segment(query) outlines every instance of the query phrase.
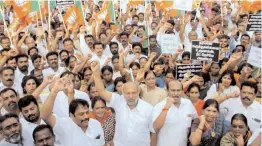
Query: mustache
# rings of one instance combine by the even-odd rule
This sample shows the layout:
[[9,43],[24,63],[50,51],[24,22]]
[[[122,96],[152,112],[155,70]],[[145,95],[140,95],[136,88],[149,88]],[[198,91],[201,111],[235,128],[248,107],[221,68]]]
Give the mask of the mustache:
[[248,97],[244,97],[241,99],[245,100],[249,100],[250,102],[250,99]]
[[81,123],[88,121],[89,121],[89,118],[85,118],[87,119],[81,120]]
[[12,79],[8,79],[7,81],[14,81]]
[[34,114],[32,114],[28,116],[28,118],[35,117],[37,116]]
[[7,105],[10,106],[12,104],[16,104],[16,102],[11,102]]

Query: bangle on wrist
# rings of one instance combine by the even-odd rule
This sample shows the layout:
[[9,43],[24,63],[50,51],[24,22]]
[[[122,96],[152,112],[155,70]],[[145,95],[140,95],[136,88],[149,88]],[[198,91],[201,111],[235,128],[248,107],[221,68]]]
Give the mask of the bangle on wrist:
[[198,127],[197,130],[201,130],[199,131],[203,132],[203,129],[202,129]]
[[203,131],[203,129],[198,127],[197,129],[199,129],[199,130]]

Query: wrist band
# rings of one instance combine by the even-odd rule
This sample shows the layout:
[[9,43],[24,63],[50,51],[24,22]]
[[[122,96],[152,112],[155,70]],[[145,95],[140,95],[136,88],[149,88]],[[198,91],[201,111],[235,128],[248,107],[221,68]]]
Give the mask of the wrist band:
[[163,108],[162,111],[170,110],[169,109],[169,108]]

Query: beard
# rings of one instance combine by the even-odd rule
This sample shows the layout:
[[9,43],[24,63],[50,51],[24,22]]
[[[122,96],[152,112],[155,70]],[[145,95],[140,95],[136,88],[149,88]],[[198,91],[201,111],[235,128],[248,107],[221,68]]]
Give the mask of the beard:
[[130,106],[136,106],[138,103],[138,99],[134,100],[136,101],[127,101],[127,105]]
[[28,122],[33,123],[34,123],[39,119],[39,115],[31,114],[33,115],[30,115],[26,118],[25,118]]
[[11,143],[15,144],[20,143],[21,139],[21,137],[20,133],[15,133],[13,134],[8,136],[10,143]]
[[114,50],[111,52],[113,55],[118,55],[118,51]]
[[28,69],[28,67],[29,66],[25,65],[19,68],[21,72],[26,72]]

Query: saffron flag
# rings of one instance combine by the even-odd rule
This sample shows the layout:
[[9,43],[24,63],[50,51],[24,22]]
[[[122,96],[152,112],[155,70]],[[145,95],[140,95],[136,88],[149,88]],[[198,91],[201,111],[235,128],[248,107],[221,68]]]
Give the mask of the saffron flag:
[[19,18],[21,19],[22,18],[28,15],[31,11],[31,1],[25,0],[14,0],[10,2],[14,9],[14,11],[18,17]]
[[65,24],[70,25],[75,25],[75,24],[79,25],[83,25],[84,23],[83,16],[82,18],[82,13],[78,8],[76,5],[72,5],[71,8],[69,8],[63,17]]
[[109,13],[107,14],[106,21],[107,22],[115,22],[115,17],[114,6],[113,1],[110,1],[109,4],[109,8],[108,6],[109,11],[108,9]]
[[144,5],[144,1],[140,0],[142,1],[136,0],[129,0],[129,4],[127,4],[131,7],[135,7],[141,4],[142,5]]
[[96,14],[95,19],[98,20],[103,20],[109,23],[110,22],[115,22],[115,17],[114,6],[113,1],[108,1],[106,2],[105,2],[101,10]]
[[45,16],[49,15],[48,14],[48,4],[46,0],[39,0],[39,3],[42,15]]
[[245,0],[240,2],[242,3],[240,4],[243,10],[246,11],[254,11],[261,10],[261,1],[254,1],[252,2]]

